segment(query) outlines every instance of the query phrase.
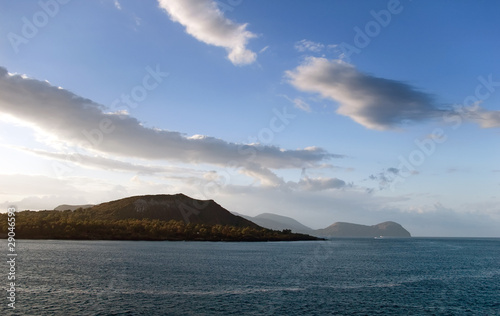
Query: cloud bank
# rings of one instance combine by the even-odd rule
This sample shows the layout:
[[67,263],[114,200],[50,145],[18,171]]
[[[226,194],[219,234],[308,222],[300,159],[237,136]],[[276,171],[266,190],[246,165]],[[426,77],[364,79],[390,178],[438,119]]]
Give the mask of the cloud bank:
[[[0,111],[16,118],[45,133],[52,135],[69,146],[75,146],[91,152],[113,155],[130,158],[139,158],[153,160],[163,160],[195,164],[205,163],[225,167],[229,165],[246,169],[247,173],[267,177],[267,183],[274,183],[271,169],[301,168],[319,166],[322,161],[340,157],[317,147],[308,147],[303,149],[287,150],[274,146],[268,146],[257,144],[238,144],[203,135],[187,136],[178,132],[145,127],[136,119],[122,113],[104,113],[104,107],[88,99],[78,96],[67,90],[53,86],[47,82],[29,78],[25,76],[9,74],[6,69],[0,67]],[[110,162],[95,158],[91,159],[87,157],[86,161],[93,165],[106,164]],[[121,169],[142,169],[138,166],[121,163],[115,167]],[[154,172],[155,168],[147,167],[142,172]]]
[[194,37],[198,40],[207,44],[222,47],[226,49],[228,53],[228,59],[235,65],[244,65],[253,63],[256,59],[256,53],[246,48],[249,39],[256,37],[256,35],[246,30],[247,24],[238,24],[226,18],[217,6],[217,2],[210,0],[158,0],[160,7],[168,13],[172,21],[179,23],[186,27],[186,32]]

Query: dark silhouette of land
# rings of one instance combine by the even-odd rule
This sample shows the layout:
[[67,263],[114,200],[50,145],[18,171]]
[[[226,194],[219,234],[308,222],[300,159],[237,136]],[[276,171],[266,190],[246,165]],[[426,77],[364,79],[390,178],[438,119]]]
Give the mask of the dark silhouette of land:
[[[390,221],[371,226],[340,222],[335,223],[323,229],[314,230],[289,217],[266,213],[253,217],[233,214],[212,200],[197,200],[182,194],[173,195],[151,195],[130,197],[95,205],[61,205],[50,211],[25,211],[16,213],[16,238],[33,239],[155,240],[245,241],[272,241],[315,240],[331,237],[411,237],[410,233],[399,224]],[[8,230],[7,214],[0,214],[0,237],[6,238]]]
[[[254,223],[239,216],[234,215],[212,200],[196,200],[182,194],[174,195],[158,195],[136,196],[109,202],[85,208],[43,211],[24,211],[15,213],[15,225],[16,239],[60,239],[105,240],[186,240],[209,241],[283,241],[306,240],[322,240],[319,238],[303,234],[293,233],[289,230],[276,231],[261,227]],[[7,214],[0,214],[1,229],[0,234],[5,238],[7,234]]]

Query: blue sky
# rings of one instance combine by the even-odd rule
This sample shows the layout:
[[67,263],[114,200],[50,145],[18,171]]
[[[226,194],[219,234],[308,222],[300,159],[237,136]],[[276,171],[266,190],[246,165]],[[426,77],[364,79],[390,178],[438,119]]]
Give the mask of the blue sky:
[[0,97],[1,183],[0,200],[4,209],[13,204],[22,209],[51,209],[60,204],[98,203],[137,194],[184,193],[200,199],[214,199],[229,210],[249,215],[270,212],[292,217],[314,228],[321,228],[339,220],[371,225],[388,220],[396,220],[417,236],[497,236],[500,223],[499,193],[500,62],[500,29],[496,20],[500,5],[493,1],[272,1],[250,0],[80,1],[0,1]]

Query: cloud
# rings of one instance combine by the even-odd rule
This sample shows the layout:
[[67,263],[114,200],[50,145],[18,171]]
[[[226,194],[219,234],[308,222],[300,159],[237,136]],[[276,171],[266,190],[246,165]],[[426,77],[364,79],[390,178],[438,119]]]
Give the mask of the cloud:
[[301,99],[299,98],[295,98],[293,101],[294,106],[299,109],[306,112],[311,112],[311,108],[309,104]]
[[269,49],[269,46],[266,46],[260,50],[259,53],[259,54],[263,53]]
[[317,53],[322,51],[324,49],[325,45],[304,39],[303,40],[296,42],[294,46],[295,49],[300,52],[304,52],[308,51]]
[[[398,168],[390,167],[388,168],[383,170],[377,174],[373,174],[368,177],[369,180],[377,181],[379,185],[379,190],[384,190],[390,188],[392,184],[396,179],[399,175],[400,170]],[[418,171],[414,170],[410,174],[414,175],[418,174]],[[367,189],[371,192],[373,192],[373,189]]]
[[337,178],[311,178],[307,177],[298,181],[298,185],[301,190],[308,191],[321,191],[331,189],[339,189],[345,187],[346,185],[345,181]]
[[222,47],[227,50],[229,60],[235,65],[244,65],[253,63],[256,59],[256,53],[246,48],[248,41],[257,36],[246,30],[247,24],[238,24],[226,18],[217,6],[217,2],[210,0],[158,0],[160,7],[168,13],[172,21],[179,23],[186,27],[186,32],[194,37],[198,40],[207,44]]
[[[323,161],[343,156],[330,153],[320,147],[311,147],[293,150],[286,150],[276,146],[267,146],[259,144],[238,144],[203,135],[187,136],[178,132],[149,128],[144,126],[136,119],[122,113],[105,113],[105,108],[91,100],[78,96],[67,90],[53,86],[46,82],[28,78],[25,76],[9,74],[5,69],[0,67],[0,111],[26,123],[45,134],[49,134],[68,145],[83,148],[90,152],[119,156],[129,158],[139,158],[153,160],[164,160],[195,164],[205,163],[225,167],[229,164],[253,170],[256,165],[268,169],[276,169],[299,168],[319,166]],[[122,168],[136,167],[122,164]]]
[[257,164],[249,164],[244,169],[240,171],[241,173],[256,179],[259,181],[262,186],[267,186],[276,187],[284,185],[284,180],[278,176],[270,170],[261,166]]
[[399,169],[392,167],[391,167],[387,169],[387,172],[389,172],[396,175],[399,173]]
[[141,174],[156,174],[160,173],[165,174],[181,174],[185,176],[192,174],[199,175],[205,172],[193,169],[168,166],[159,166],[136,164],[128,162],[96,155],[92,156],[80,153],[68,152],[51,152],[42,150],[18,147],[14,148],[42,157],[60,161],[66,163],[70,163],[89,168],[100,169],[111,171],[131,172]]
[[337,113],[350,117],[356,122],[370,129],[382,130],[393,129],[408,121],[413,122],[423,121],[441,115],[442,111],[436,107],[432,96],[420,91],[404,82],[376,77],[360,72],[352,65],[339,60],[328,60],[324,58],[309,57],[300,65],[296,69],[286,72],[286,76],[294,87],[302,91],[318,93],[339,103]]
[[488,110],[479,106],[478,104],[477,104],[470,107],[466,107],[461,109],[460,113],[465,119],[476,123],[482,128],[496,128],[500,127],[500,111]]

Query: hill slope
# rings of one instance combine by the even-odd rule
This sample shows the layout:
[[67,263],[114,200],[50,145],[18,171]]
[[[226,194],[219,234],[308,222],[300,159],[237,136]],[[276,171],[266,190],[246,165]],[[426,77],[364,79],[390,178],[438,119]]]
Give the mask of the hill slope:
[[157,195],[135,196],[96,205],[89,209],[95,212],[98,218],[115,220],[128,219],[156,219],[164,221],[168,221],[173,220],[187,223],[213,225],[228,225],[238,227],[249,227],[256,228],[259,226],[244,218],[234,215],[224,208],[212,200],[199,200],[191,198],[183,194],[177,194],[173,195]]
[[292,218],[275,214],[268,213],[264,213],[254,217],[243,215],[239,215],[245,218],[252,221],[260,226],[271,229],[283,230],[284,229],[291,229],[293,232],[306,234],[321,237],[377,237],[381,236],[388,237],[411,237],[410,233],[399,224],[394,222],[389,221],[370,226],[343,222],[337,222],[326,228],[314,230],[304,225]]
[[314,234],[314,230],[302,224],[296,220],[292,218],[275,214],[269,213],[263,213],[254,217],[243,215],[241,216],[255,223],[260,226],[270,229],[279,230],[289,229],[297,233]]

